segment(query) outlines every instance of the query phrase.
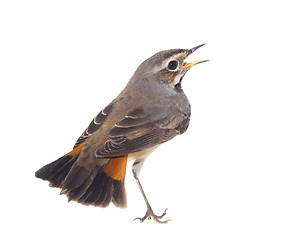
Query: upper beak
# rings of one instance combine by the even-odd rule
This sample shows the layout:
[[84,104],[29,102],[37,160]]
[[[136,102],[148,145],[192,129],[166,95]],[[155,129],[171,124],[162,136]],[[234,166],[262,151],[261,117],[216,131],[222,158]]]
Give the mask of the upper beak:
[[[182,68],[186,68],[191,67],[200,63],[206,62],[210,60],[201,60],[203,61],[198,61],[190,62],[188,63],[184,61],[182,66],[184,67]],[[193,48],[189,49],[188,56],[190,55],[199,48],[205,45],[205,43],[200,45],[199,45]]]

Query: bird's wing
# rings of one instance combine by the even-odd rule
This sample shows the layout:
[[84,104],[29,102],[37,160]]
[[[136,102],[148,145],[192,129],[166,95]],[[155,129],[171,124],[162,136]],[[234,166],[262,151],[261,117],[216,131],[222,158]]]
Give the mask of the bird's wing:
[[100,128],[105,121],[112,109],[112,104],[110,104],[101,111],[92,121],[86,129],[82,134],[77,140],[73,148],[75,148],[82,143],[96,131]]
[[178,112],[176,109],[164,109],[163,106],[155,106],[150,108],[139,108],[129,113],[120,121],[116,123],[112,129],[108,132],[109,139],[97,149],[94,156],[101,157],[110,157],[123,155],[145,150],[169,140],[175,136],[184,132],[188,127],[190,115]]

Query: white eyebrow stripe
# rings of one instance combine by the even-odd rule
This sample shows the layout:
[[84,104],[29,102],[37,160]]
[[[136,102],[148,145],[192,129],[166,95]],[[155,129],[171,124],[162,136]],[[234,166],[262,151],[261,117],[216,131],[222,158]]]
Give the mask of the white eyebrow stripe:
[[[175,60],[179,62],[179,65],[183,65],[182,64],[178,59],[185,54],[181,52],[182,53],[179,53],[171,57],[165,61],[163,61],[161,66],[157,65],[153,68],[153,72],[155,73],[158,72],[163,69],[166,68],[167,65],[170,61]],[[178,66],[177,70],[178,70],[180,66]]]

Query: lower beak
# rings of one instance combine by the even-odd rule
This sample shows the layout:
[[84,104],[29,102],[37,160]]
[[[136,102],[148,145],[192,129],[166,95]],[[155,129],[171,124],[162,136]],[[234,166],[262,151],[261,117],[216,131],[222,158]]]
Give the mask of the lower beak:
[[[201,63],[209,61],[210,60],[204,60],[200,61],[196,61],[187,63],[189,62],[183,62],[182,67],[184,68],[188,68],[198,64]],[[189,53],[188,56],[190,55],[199,48],[205,45],[206,44],[203,44],[199,45],[191,49],[189,49]]]
[[195,61],[187,63],[188,62],[183,62],[183,66],[182,64],[183,68],[186,68],[191,67],[200,63],[206,62],[210,60],[203,60],[201,61]]

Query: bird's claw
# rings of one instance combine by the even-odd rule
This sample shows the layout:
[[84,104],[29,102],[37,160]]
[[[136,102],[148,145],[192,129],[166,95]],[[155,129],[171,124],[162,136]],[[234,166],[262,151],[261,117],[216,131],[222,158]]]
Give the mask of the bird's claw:
[[165,223],[169,223],[167,222],[171,220],[168,220],[163,221],[159,220],[161,219],[165,216],[168,209],[165,209],[165,210],[162,215],[158,216],[154,214],[152,209],[148,209],[144,217],[143,218],[139,218],[139,217],[134,219],[134,221],[136,220],[140,220],[141,223],[145,221],[148,218],[149,221],[151,218],[157,222],[162,224]]

